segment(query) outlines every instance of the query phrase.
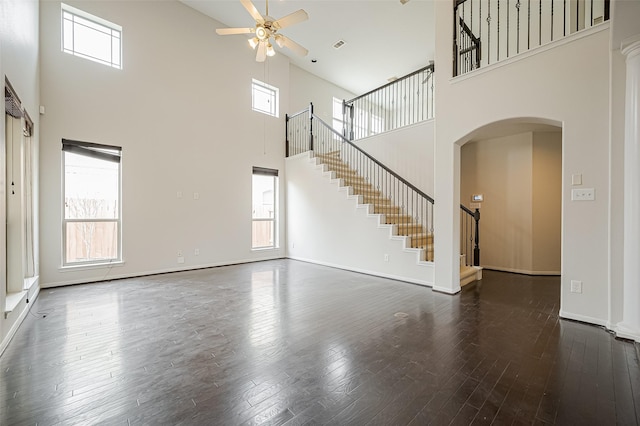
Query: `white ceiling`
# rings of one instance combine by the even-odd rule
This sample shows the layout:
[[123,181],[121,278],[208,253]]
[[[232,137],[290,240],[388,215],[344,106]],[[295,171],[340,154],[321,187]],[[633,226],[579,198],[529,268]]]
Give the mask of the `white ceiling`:
[[[309,56],[300,57],[285,49],[274,46],[278,54],[286,54],[294,64],[357,95],[361,94],[387,83],[390,77],[400,77],[427,65],[434,57],[434,0],[411,0],[403,6],[399,0],[351,0],[345,1],[323,0],[271,0],[269,4],[269,15],[276,19],[303,8],[309,15],[309,20],[278,31],[309,49]],[[179,0],[183,3],[211,17],[224,25],[219,27],[252,27],[256,25],[239,0]],[[265,15],[265,0],[253,0],[260,14]],[[341,38],[346,44],[337,50],[332,47]],[[213,37],[243,37],[249,39],[248,35],[217,36],[212,29]],[[247,55],[256,55],[247,44]]]

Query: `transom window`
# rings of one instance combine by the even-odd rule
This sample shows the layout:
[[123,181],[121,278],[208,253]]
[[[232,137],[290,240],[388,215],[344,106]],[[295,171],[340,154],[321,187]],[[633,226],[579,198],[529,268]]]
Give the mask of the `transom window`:
[[63,265],[94,264],[108,263],[121,260],[121,199],[120,170],[121,148],[119,147],[63,139],[63,187],[64,191],[63,208]]
[[121,40],[122,27],[98,17],[62,3],[62,51],[77,56],[107,65],[118,69],[122,69],[121,52],[122,45]]
[[252,107],[254,111],[260,112],[271,116],[278,117],[279,115],[279,89],[275,87],[255,79],[252,79]]

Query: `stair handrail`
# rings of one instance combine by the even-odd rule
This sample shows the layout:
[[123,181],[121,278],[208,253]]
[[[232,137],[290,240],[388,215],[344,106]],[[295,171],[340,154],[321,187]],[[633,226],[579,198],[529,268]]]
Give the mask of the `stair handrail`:
[[344,136],[351,140],[363,138],[375,134],[389,131],[430,119],[434,117],[434,78],[435,66],[432,60],[428,65],[353,98],[342,102],[343,114],[342,118]]
[[365,151],[346,138],[330,126],[323,120],[319,117],[312,113],[312,118],[318,121],[335,135],[341,139],[343,143],[346,143],[357,150],[363,154],[377,165],[414,191],[418,194],[427,199],[430,203],[434,204],[434,199],[430,196],[412,184],[395,172]]

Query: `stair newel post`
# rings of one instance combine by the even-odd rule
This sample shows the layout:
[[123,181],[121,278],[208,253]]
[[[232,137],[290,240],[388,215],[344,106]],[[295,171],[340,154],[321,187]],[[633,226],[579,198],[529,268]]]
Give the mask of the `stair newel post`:
[[344,98],[342,104],[342,117],[343,121],[342,128],[342,135],[343,137],[348,138],[347,131],[347,111],[346,113],[348,106],[347,107],[347,102]]
[[310,103],[309,109],[310,127],[310,137],[309,139],[310,143],[310,150],[314,152],[314,145],[313,126],[313,103]]
[[285,113],[285,157],[289,158],[289,115]]
[[480,211],[476,207],[474,214],[475,226],[475,230],[474,253],[474,261],[473,266],[480,266],[480,259],[479,236],[479,229]]

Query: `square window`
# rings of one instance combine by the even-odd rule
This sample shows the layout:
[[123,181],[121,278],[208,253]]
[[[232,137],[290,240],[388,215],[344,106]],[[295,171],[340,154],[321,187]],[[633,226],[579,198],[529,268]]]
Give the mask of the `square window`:
[[252,110],[272,116],[277,117],[279,116],[279,89],[255,79],[252,79]]

